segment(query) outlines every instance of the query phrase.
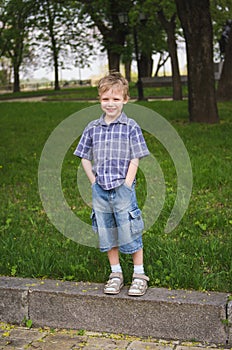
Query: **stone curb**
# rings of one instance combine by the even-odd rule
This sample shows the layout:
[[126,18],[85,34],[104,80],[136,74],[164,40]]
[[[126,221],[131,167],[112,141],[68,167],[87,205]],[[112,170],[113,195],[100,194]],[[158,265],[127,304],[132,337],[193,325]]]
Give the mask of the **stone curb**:
[[34,327],[45,327],[89,330],[99,332],[119,333],[143,337],[151,337],[167,339],[197,341],[228,345],[232,343],[232,332],[230,326],[232,322],[232,302],[228,300],[228,293],[204,292],[177,290],[170,290],[162,288],[149,288],[145,296],[139,298],[129,297],[127,293],[127,287],[124,287],[120,294],[116,296],[103,295],[103,284],[76,282],[61,282],[63,281],[7,277],[0,277],[0,321],[10,323],[21,324],[24,319],[32,319]]

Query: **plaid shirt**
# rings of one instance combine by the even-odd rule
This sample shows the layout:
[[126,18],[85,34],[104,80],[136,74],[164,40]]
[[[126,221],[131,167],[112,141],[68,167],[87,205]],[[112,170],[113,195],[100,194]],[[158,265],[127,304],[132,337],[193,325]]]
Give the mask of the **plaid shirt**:
[[74,153],[78,157],[87,159],[93,162],[93,172],[96,176],[96,181],[103,189],[108,190],[118,187],[125,181],[130,161],[135,158],[141,158],[150,154],[149,152],[140,128],[134,120],[129,118],[123,113],[115,121],[107,125],[104,120],[104,113],[100,118],[89,123],[85,129],[78,145]]

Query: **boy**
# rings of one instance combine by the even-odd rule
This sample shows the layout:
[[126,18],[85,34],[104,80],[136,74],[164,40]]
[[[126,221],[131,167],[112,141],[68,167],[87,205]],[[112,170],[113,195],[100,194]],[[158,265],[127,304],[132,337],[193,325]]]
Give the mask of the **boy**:
[[122,112],[124,104],[128,103],[128,81],[119,73],[113,72],[99,80],[98,89],[99,97],[103,113],[100,119],[90,122],[84,131],[74,154],[82,159],[82,166],[92,186],[92,221],[93,229],[98,232],[99,238],[100,251],[107,252],[111,269],[111,273],[104,289],[105,294],[118,294],[123,286],[123,276],[119,258],[119,252],[132,255],[134,266],[133,280],[127,295],[140,296],[146,293],[149,278],[144,274],[142,232],[144,226],[140,210],[137,204],[135,189],[135,180],[139,159],[149,154],[147,147],[140,128],[134,120],[129,118]]

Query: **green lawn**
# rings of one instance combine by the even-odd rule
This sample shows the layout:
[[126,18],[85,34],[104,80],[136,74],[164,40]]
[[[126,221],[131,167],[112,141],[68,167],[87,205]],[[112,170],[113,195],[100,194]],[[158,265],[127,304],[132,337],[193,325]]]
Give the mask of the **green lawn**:
[[[147,133],[145,135],[149,148],[158,161],[165,175],[166,191],[165,204],[159,218],[151,229],[144,234],[144,255],[146,271],[150,278],[150,285],[158,287],[179,288],[201,290],[232,291],[232,222],[231,201],[232,195],[231,172],[232,148],[232,103],[219,103],[221,122],[217,125],[189,124],[188,119],[187,102],[163,101],[139,103],[156,111],[169,120],[182,138],[190,156],[193,172],[193,188],[191,200],[187,212],[178,227],[171,233],[164,233],[164,227],[173,205],[176,192],[175,170],[171,160],[164,148]],[[40,156],[47,138],[58,124],[73,113],[92,104],[78,102],[14,103],[0,102],[0,128],[1,132],[0,155],[0,171],[1,177],[0,200],[1,206],[0,219],[0,275],[31,277],[45,277],[69,280],[104,282],[108,276],[109,268],[106,254],[102,254],[97,249],[78,244],[59,233],[50,222],[44,211],[39,197],[37,172]],[[90,210],[80,199],[76,185],[76,172],[78,160],[72,155],[77,141],[68,150],[63,164],[62,183],[66,199],[76,214],[88,219]],[[133,266],[130,256],[121,256],[126,283],[130,283]],[[138,200],[142,206],[145,197],[143,173],[139,172],[138,181]]]
[[[16,93],[8,93],[0,94],[0,100],[8,99],[17,98],[40,96],[45,96],[45,100],[69,100],[86,99],[88,100],[93,99],[97,99],[98,97],[97,87],[87,86],[86,87],[72,88],[63,88],[58,91],[51,90],[25,91],[20,92]],[[144,96],[147,97],[153,96],[154,97],[168,97],[172,96],[172,92],[173,90],[171,86],[169,87],[161,87],[157,88],[147,87],[144,88]],[[130,83],[130,95],[133,99],[138,96],[138,91],[135,83]],[[182,86],[183,94],[187,96],[187,86]]]

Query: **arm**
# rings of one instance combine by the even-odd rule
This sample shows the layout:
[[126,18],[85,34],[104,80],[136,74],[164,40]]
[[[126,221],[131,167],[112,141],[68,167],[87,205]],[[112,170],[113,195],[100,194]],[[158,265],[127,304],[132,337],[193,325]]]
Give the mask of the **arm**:
[[125,183],[130,187],[131,187],[136,175],[139,163],[139,159],[137,158],[135,158],[131,160],[128,168],[127,174],[125,179]]
[[96,180],[95,176],[92,171],[92,164],[90,160],[83,158],[81,160],[82,165],[87,176],[91,184],[93,184]]

